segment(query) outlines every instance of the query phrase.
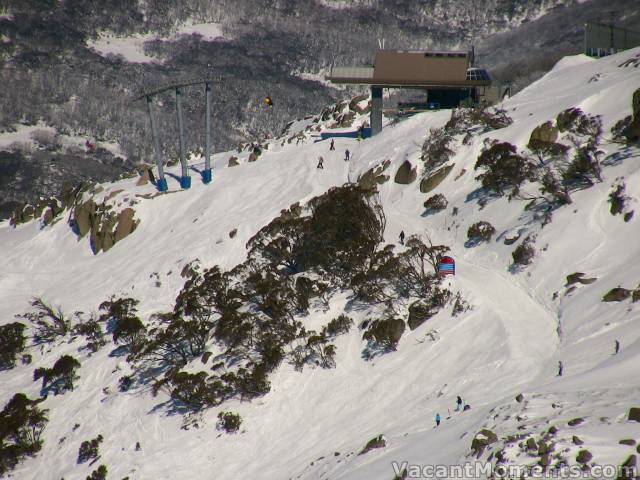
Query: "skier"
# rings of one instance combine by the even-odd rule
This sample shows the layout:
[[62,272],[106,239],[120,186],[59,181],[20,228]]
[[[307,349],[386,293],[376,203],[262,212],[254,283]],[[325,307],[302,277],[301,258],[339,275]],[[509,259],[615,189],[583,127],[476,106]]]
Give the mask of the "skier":
[[334,139],[332,139],[330,145],[330,151],[334,151],[335,149],[334,143]]
[[317,167],[319,169],[324,169],[323,163],[324,161],[322,156],[320,156],[319,159]]
[[345,157],[344,161],[347,162],[350,160],[350,153],[348,149],[345,152]]
[[401,244],[404,245],[404,241],[405,235],[404,231],[401,231],[399,235],[400,241]]
[[620,342],[617,340],[615,340],[615,353],[613,354],[618,354],[618,353],[620,349]]
[[562,361],[559,361],[558,366],[558,376],[560,376],[560,378],[563,374],[563,365]]
[[460,396],[457,396],[456,404],[456,408],[455,411],[460,411],[460,410],[462,406],[462,400]]
[[440,425],[441,419],[440,415],[441,414],[437,413],[435,419],[436,423],[436,427],[438,427]]

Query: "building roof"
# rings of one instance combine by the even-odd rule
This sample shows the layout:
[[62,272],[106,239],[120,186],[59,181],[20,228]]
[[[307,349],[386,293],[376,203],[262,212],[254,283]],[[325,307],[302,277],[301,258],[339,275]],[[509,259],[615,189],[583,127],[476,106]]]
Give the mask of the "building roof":
[[334,67],[327,79],[333,83],[350,84],[358,84],[393,87],[410,86],[431,86],[450,87],[490,85],[490,78],[467,78],[467,72],[470,66],[470,54],[466,52],[415,51],[379,50],[376,55],[374,67]]

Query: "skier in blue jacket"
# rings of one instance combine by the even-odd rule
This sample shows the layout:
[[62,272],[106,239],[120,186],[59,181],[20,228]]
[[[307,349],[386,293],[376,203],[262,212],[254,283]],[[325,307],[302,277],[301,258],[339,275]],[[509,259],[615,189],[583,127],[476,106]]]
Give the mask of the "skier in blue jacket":
[[440,422],[441,422],[441,418],[439,413],[437,413],[435,419],[436,423],[436,427],[439,426]]

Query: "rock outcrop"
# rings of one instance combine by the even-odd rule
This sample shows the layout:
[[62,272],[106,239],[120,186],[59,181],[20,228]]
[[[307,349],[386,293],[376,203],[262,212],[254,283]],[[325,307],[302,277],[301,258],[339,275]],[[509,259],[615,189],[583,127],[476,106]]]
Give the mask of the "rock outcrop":
[[447,176],[451,171],[453,169],[453,165],[448,165],[443,167],[442,167],[423,179],[420,184],[420,191],[423,193],[427,193],[431,191],[437,187]]
[[106,204],[97,205],[92,198],[74,207],[73,211],[72,226],[80,239],[89,234],[91,247],[94,254],[104,251],[106,252],[118,242],[125,238],[135,230],[139,222],[134,219],[135,211],[131,208],[126,208],[117,213],[112,211],[110,206]]
[[410,161],[405,160],[398,169],[394,178],[394,182],[400,184],[406,185],[411,183],[416,180],[417,176],[417,169],[412,165]]
[[530,137],[529,144],[530,145],[536,142],[553,143],[557,142],[558,136],[558,128],[554,126],[552,122],[549,121],[541,125],[540,125],[534,129]]
[[604,295],[602,301],[605,302],[617,302],[625,300],[631,296],[631,290],[619,287],[617,287],[612,289]]

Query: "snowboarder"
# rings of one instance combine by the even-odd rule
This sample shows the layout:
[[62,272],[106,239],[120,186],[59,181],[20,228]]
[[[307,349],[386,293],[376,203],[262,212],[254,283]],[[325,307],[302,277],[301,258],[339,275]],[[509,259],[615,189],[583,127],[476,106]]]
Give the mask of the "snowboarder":
[[404,231],[401,231],[399,235],[400,241],[401,244],[404,245],[405,234]]
[[562,361],[559,361],[558,366],[558,375],[560,378],[563,374],[563,365]]
[[322,156],[320,156],[318,162],[317,168],[320,169],[324,169],[324,168],[323,164],[324,160]]
[[350,160],[350,153],[348,149],[345,152],[345,157],[344,161],[347,162]]
[[334,143],[334,139],[331,139],[330,147],[330,151],[334,151],[335,149]]
[[460,396],[457,396],[456,404],[456,408],[455,411],[460,411],[460,410],[462,406],[462,400]]
[[440,425],[441,419],[440,415],[441,414],[437,413],[435,418],[436,426],[436,427]]
[[615,353],[613,354],[618,354],[618,353],[620,349],[620,342],[617,340],[615,340]]

